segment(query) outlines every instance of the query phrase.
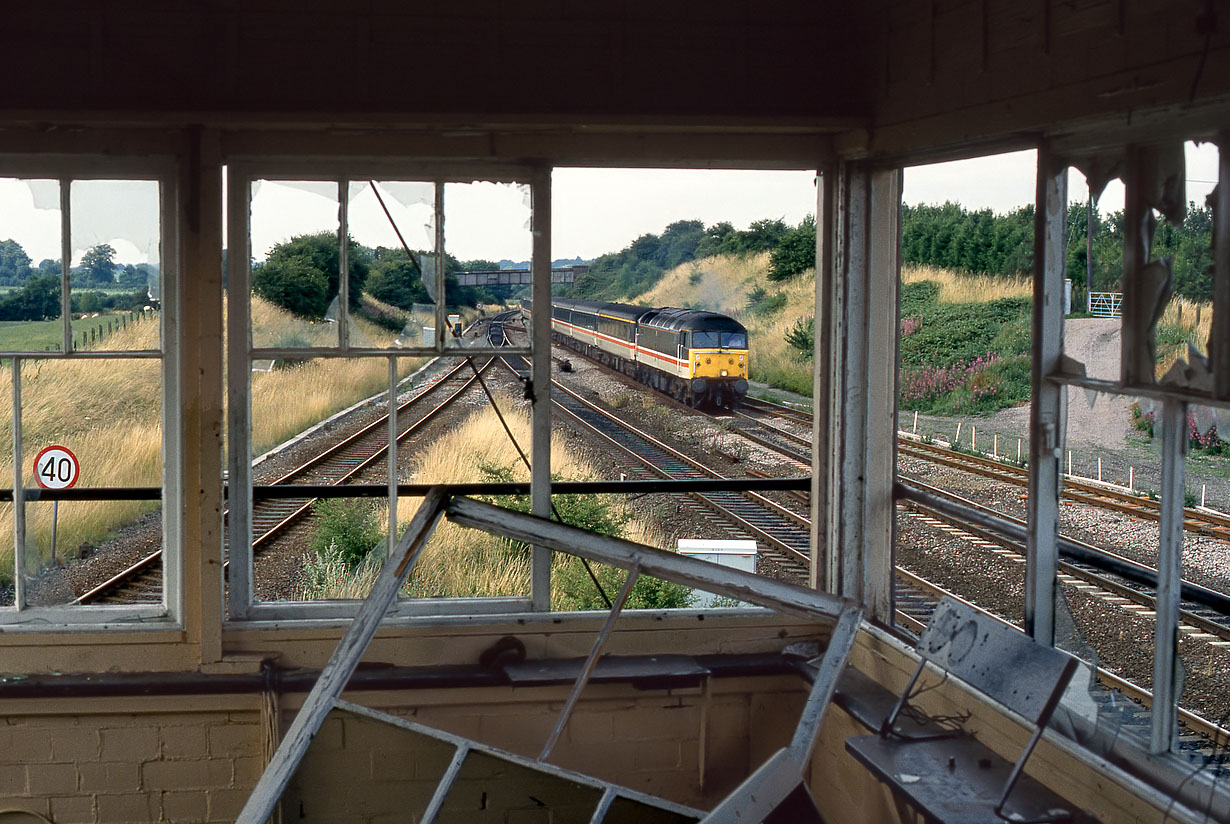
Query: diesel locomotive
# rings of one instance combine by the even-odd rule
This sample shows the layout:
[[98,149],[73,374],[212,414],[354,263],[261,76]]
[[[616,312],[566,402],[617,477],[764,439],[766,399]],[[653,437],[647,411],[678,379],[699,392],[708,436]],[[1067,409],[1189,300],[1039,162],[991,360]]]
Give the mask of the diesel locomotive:
[[[649,308],[617,303],[554,298],[552,308],[553,339],[694,407],[709,406],[733,408],[748,392],[748,336],[745,327],[727,316],[707,311],[672,308]],[[533,309],[531,300],[522,301],[522,314],[528,321]]]

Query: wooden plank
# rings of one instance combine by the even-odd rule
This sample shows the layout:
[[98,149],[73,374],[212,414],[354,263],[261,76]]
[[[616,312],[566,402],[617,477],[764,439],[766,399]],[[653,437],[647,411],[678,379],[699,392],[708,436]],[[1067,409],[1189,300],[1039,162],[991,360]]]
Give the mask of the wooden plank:
[[864,280],[867,292],[865,329],[867,379],[864,406],[865,427],[863,449],[863,539],[859,597],[873,619],[887,626],[894,622],[894,580],[893,533],[896,516],[892,490],[895,477],[897,432],[898,294],[900,281],[900,212],[903,175],[898,168],[873,170],[870,181],[867,270]]
[[456,747],[466,746],[471,752],[486,755],[529,770],[602,791],[614,790],[614,799],[623,799],[657,809],[669,811],[681,816],[699,819],[703,815],[698,810],[591,776],[546,763],[540,763],[530,758],[513,753],[377,710],[338,699],[333,703],[337,709],[374,720],[436,740],[450,743]]
[[810,757],[815,745],[826,709],[829,705],[854,645],[864,612],[863,608],[852,605],[843,610],[833,631],[815,677],[812,689],[789,747],[790,754],[802,767]]
[[616,793],[613,787],[607,787],[604,791],[590,819],[590,824],[601,824],[616,797]]
[[592,533],[585,530],[502,508],[465,497],[454,497],[445,510],[450,520],[465,526],[628,569],[639,565],[643,574],[723,595],[786,613],[812,618],[823,616],[835,619],[850,602],[837,596],[812,590],[613,537]]
[[[549,167],[541,166],[534,170],[531,180],[531,208],[532,244],[531,265],[533,272],[532,298],[534,307],[547,307],[547,311],[535,311],[531,318],[531,339],[534,356],[531,361],[532,402],[531,483],[531,511],[535,516],[549,517],[551,510],[551,310],[551,227],[552,203],[551,172]],[[543,546],[533,546],[531,557],[531,597],[534,611],[550,611],[551,553]]]
[[828,163],[821,168],[817,177],[817,221],[815,318],[814,335],[814,367],[812,441],[812,480],[810,494],[810,566],[809,583],[812,588],[833,591],[828,571],[831,567],[828,537],[830,505],[830,467],[833,457],[832,435],[830,429],[833,377],[832,364],[833,317],[836,304],[834,297],[834,249],[836,194],[838,173],[836,164]]
[[782,800],[803,782],[802,764],[794,758],[790,750],[783,748],[773,755],[705,817],[700,824],[745,824],[749,822],[760,822],[778,806]]
[[441,778],[423,815],[420,820],[421,824],[432,824],[442,809],[446,798],[457,778],[470,749],[467,744],[461,744],[455,752],[444,774]]
[[625,582],[612,606],[602,628],[558,718],[537,760],[541,762],[546,761],[563,731],[579,698],[581,693],[588,682],[613,627],[639,575],[639,567],[634,567],[629,572]]
[[250,224],[251,174],[233,164],[228,168],[227,213],[228,256],[227,261],[227,393],[230,401],[227,405],[227,431],[235,435],[229,439],[227,522],[229,550],[227,577],[229,592],[227,601],[230,619],[246,619],[252,604],[253,585],[252,581],[251,522],[252,449],[250,439],[243,434],[251,432],[251,373],[249,357],[249,345],[251,341],[250,271],[251,251]]
[[1034,231],[1035,259],[1034,294],[1032,314],[1032,386],[1031,391],[1029,477],[1025,618],[1026,632],[1041,644],[1053,645],[1055,629],[1055,598],[1057,574],[1058,510],[1065,414],[1063,388],[1048,377],[1057,371],[1063,354],[1063,283],[1066,260],[1065,232],[1067,203],[1067,168],[1044,146],[1039,150]]
[[1156,607],[1152,713],[1151,722],[1150,750],[1157,754],[1168,752],[1174,745],[1177,735],[1178,673],[1178,617],[1181,591],[1185,476],[1185,459],[1188,438],[1185,402],[1168,400],[1163,404],[1161,425],[1162,437],[1162,487],[1161,492]]
[[240,824],[263,824],[271,813],[320,726],[358,665],[371,640],[422,550],[441,515],[447,493],[438,487],[429,491],[383,569],[356,617],[337,646],[237,819]]

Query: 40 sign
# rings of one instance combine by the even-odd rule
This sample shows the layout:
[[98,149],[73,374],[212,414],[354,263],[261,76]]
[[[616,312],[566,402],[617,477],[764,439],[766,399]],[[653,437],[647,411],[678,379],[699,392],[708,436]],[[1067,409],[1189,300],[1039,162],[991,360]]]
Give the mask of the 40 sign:
[[36,483],[43,489],[69,489],[77,482],[80,469],[78,459],[66,446],[52,445],[46,447],[39,452],[34,461],[34,474]]

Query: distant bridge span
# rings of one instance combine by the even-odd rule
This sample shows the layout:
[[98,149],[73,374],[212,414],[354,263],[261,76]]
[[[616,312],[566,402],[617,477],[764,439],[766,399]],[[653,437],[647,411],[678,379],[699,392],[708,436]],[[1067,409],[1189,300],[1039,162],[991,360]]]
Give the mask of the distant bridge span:
[[[460,272],[456,273],[458,286],[505,286],[528,285],[532,284],[532,272],[528,269],[504,269],[500,270]],[[589,267],[584,264],[569,267],[552,269],[551,283],[573,283],[577,275],[587,272]]]

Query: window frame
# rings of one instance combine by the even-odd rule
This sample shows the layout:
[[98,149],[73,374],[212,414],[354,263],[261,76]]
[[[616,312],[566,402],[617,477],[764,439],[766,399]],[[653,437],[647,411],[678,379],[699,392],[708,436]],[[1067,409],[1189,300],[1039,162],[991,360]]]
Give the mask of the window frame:
[[[0,176],[25,180],[38,179],[56,180],[60,183],[61,299],[62,350],[55,352],[2,351],[0,357],[13,360],[13,475],[11,479],[14,514],[14,568],[15,596],[13,606],[0,609],[0,625],[6,634],[92,631],[142,632],[184,629],[182,485],[184,459],[179,446],[181,421],[170,412],[178,408],[182,390],[179,366],[179,271],[181,263],[177,224],[179,201],[179,171],[176,158],[169,155],[42,154],[0,152]],[[163,576],[162,597],[158,603],[130,605],[65,605],[31,606],[24,603],[24,583],[17,566],[25,535],[25,505],[35,491],[23,487],[26,459],[21,446],[21,368],[26,361],[154,360],[160,363],[161,403],[161,519]],[[71,183],[75,181],[126,181],[151,181],[158,184],[160,303],[160,348],[155,350],[112,350],[74,351],[71,346],[71,288],[72,226]],[[154,490],[90,487],[102,492],[126,491],[141,499]],[[52,500],[57,496],[37,490],[39,500]]]
[[[436,338],[433,346],[355,347],[342,332],[336,346],[298,348],[293,353],[253,346],[250,308],[251,278],[251,184],[258,180],[337,182],[339,210],[338,237],[341,268],[347,267],[342,241],[348,230],[349,183],[360,181],[421,181],[435,184],[435,236],[438,294],[444,295],[444,194],[446,184],[482,182],[508,183],[529,187],[534,225],[533,269],[537,280],[542,256],[549,276],[549,230],[541,231],[540,213],[551,192],[540,165],[473,162],[442,163],[412,159],[330,158],[326,160],[277,156],[248,155],[228,158],[226,218],[228,239],[226,344],[229,363],[245,363],[291,353],[298,357],[356,357],[389,359],[391,384],[396,374],[396,358],[457,355],[458,348],[446,345],[447,305],[443,299],[435,304]],[[249,437],[229,437],[228,464],[231,515],[226,526],[230,544],[229,591],[224,620],[226,625],[290,621],[301,627],[305,622],[354,618],[361,601],[255,601],[253,596],[252,511],[252,451]],[[528,597],[398,599],[386,620],[430,617],[443,619],[461,617],[482,620],[537,610],[549,602],[549,553],[535,550]],[[244,399],[244,403],[228,403],[228,432],[251,432],[251,368],[228,371],[228,397]],[[495,347],[485,344],[464,349],[469,356],[496,352],[533,358],[536,340],[527,347]],[[543,470],[534,470],[532,484],[547,490],[534,494],[549,496],[549,439],[544,451],[535,450],[535,456],[548,455]],[[345,290],[348,278],[339,280],[339,325],[344,329],[350,314]],[[395,500],[396,476],[390,472],[388,499]],[[535,403],[535,441],[541,428],[538,402]],[[390,410],[395,406],[397,391],[385,391]],[[386,551],[397,539],[396,529],[386,534]],[[538,393],[549,411],[549,393]],[[548,347],[551,317],[545,316]],[[392,464],[396,462],[395,445],[390,452]],[[394,505],[390,519],[397,518]]]

